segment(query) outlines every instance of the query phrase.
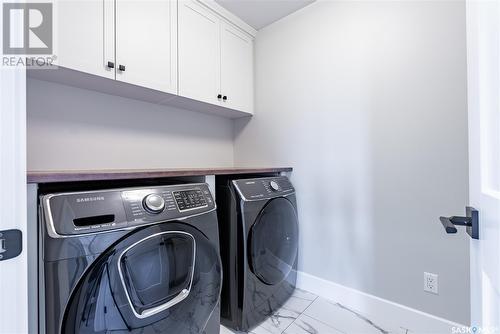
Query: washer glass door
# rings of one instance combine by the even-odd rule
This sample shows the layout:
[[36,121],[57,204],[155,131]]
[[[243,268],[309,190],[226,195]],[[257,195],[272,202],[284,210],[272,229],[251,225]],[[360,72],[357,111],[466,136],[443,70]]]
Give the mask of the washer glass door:
[[221,268],[220,261],[216,248],[200,231],[186,224],[170,222],[151,226],[132,232],[101,255],[85,273],[72,294],[62,322],[61,333],[135,333],[160,333],[164,332],[177,333],[197,333],[202,331],[215,308],[219,298],[221,283]]
[[253,273],[264,283],[270,285],[274,285],[279,283],[285,279],[293,268],[297,258],[298,250],[298,221],[295,209],[291,202],[284,198],[277,198],[268,202],[259,214],[249,233],[248,246],[248,253],[250,266]]
[[181,231],[165,231],[147,237],[138,241],[127,248],[120,254],[118,261],[118,269],[123,288],[132,311],[137,318],[143,319],[154,315],[173,306],[186,298],[190,294],[194,272],[196,245],[194,237],[189,233]]

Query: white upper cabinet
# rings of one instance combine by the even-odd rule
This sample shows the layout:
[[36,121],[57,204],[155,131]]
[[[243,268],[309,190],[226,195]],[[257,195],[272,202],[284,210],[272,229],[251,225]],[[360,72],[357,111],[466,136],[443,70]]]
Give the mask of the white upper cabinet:
[[55,62],[57,65],[100,76],[111,78],[115,78],[115,72],[113,68],[108,67],[108,61],[113,67],[115,50],[114,49],[114,0],[58,0],[54,2],[55,10],[55,25],[58,29],[57,44],[56,54],[57,58]]
[[221,27],[221,92],[223,96],[223,105],[229,108],[249,112],[251,113],[253,109],[253,42],[251,38],[240,30],[229,24],[222,22]]
[[178,24],[179,34],[179,62],[179,95],[201,101],[215,104],[219,103],[220,87],[220,19],[211,11],[200,4],[196,1],[179,1],[179,20]]
[[[55,43],[56,64],[63,68],[59,71],[31,72],[30,76],[118,95],[199,111],[219,114],[228,117],[243,117],[253,113],[253,39],[256,34],[255,30],[212,0],[55,0],[54,18],[57,35]],[[103,77],[114,80],[104,80],[98,77]],[[79,72],[90,74],[86,76]]]
[[190,98],[245,112],[252,113],[253,105],[253,41],[251,36],[231,24],[196,0],[179,1],[179,95]]
[[125,82],[169,93],[177,94],[177,2],[168,0],[116,0],[116,80]]

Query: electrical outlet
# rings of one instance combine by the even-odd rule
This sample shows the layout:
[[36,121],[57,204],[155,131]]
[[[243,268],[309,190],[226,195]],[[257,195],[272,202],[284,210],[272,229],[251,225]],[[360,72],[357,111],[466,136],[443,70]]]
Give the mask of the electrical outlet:
[[438,275],[432,273],[424,272],[424,291],[426,291],[431,293],[438,294]]

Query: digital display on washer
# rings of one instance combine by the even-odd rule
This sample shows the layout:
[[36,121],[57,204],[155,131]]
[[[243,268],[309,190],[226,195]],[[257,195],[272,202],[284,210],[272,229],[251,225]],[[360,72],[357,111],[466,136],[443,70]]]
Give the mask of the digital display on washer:
[[206,200],[201,190],[193,189],[194,190],[174,191],[173,194],[178,207],[180,211],[183,211],[207,206]]

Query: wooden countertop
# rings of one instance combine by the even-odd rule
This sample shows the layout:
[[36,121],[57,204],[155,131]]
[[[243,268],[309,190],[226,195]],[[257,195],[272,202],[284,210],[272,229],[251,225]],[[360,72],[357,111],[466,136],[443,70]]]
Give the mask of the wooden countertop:
[[166,169],[141,169],[95,170],[73,170],[51,171],[27,171],[27,183],[45,183],[66,182],[89,181],[116,180],[135,179],[158,178],[192,176],[215,175],[248,174],[275,173],[292,171],[292,167],[275,167],[255,168],[230,167],[226,168],[198,168],[192,169],[188,168]]

